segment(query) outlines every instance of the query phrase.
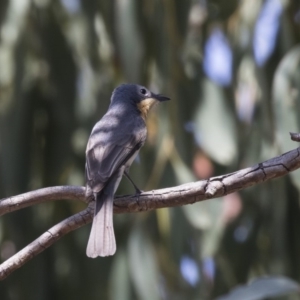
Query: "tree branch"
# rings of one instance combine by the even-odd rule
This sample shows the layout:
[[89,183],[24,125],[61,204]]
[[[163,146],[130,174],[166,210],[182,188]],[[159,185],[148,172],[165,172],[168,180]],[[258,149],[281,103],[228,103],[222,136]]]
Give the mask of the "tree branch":
[[85,187],[60,186],[56,187],[49,187],[40,189],[22,194],[16,196],[5,198],[0,200],[0,216],[5,214],[11,212],[33,205],[49,201],[63,200],[78,200],[83,201],[87,203],[89,201],[85,197]]
[[[124,213],[146,211],[162,208],[180,206],[223,196],[236,191],[264,182],[271,179],[283,176],[294,170],[300,168],[300,148],[297,148],[284,154],[253,166],[233,173],[221,176],[213,177],[209,179],[173,187],[145,192],[139,195],[120,196],[115,198],[114,203],[114,213]],[[93,216],[94,201],[91,201],[88,207],[83,211],[68,218],[54,226],[30,244],[4,262],[0,266],[0,280],[4,279],[15,270],[40,253],[50,246],[66,234],[90,222]],[[63,199],[84,201],[89,203],[90,199],[85,199],[85,188],[74,186],[64,186],[60,187],[50,187],[7,198],[0,201],[0,215],[39,203],[43,202]],[[300,140],[296,134],[290,134],[293,140]]]
[[86,224],[91,222],[93,215],[94,206],[93,208],[90,204],[86,209],[62,221],[51,228],[35,240],[20,251],[8,259],[0,265],[0,280],[4,279],[14,271],[19,268],[31,259],[46,249],[62,237],[71,231],[81,227]]

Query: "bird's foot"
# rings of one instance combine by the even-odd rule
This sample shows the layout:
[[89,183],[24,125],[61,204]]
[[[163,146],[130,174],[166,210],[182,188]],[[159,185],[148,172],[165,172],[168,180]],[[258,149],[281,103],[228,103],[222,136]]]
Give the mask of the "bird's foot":
[[136,187],[135,188],[135,196],[138,196],[144,192],[144,191]]

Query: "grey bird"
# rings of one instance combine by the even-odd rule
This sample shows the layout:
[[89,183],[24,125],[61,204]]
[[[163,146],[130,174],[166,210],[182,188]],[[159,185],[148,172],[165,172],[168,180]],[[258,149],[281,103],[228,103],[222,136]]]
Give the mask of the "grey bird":
[[136,84],[122,84],[113,91],[110,104],[107,112],[94,127],[89,138],[86,151],[86,190],[87,196],[93,194],[96,201],[94,217],[86,252],[87,256],[93,258],[100,256],[109,256],[114,254],[116,250],[116,244],[113,225],[113,205],[114,195],[124,174],[135,187],[137,193],[141,192],[133,182],[128,174],[129,168],[137,155],[140,149],[144,145],[147,135],[146,120],[149,110],[157,103],[171,99],[162,95],[153,93],[146,88]]

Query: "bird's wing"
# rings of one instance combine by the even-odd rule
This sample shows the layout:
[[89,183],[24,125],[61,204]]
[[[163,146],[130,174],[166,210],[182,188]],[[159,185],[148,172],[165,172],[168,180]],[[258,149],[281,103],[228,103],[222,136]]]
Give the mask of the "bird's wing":
[[140,149],[144,143],[145,139],[144,135],[137,136],[133,134],[122,135],[122,138],[112,138],[104,142],[100,141],[97,143],[92,143],[93,145],[90,149],[89,146],[86,155],[86,177],[88,186],[95,192],[99,192],[105,185],[111,176],[134,155],[134,153]]

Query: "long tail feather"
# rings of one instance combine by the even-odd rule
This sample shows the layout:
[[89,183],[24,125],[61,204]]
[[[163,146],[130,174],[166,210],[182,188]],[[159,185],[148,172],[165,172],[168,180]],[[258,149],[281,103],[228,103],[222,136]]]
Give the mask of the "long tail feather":
[[87,256],[93,258],[100,256],[104,257],[113,255],[116,251],[116,243],[113,224],[113,206],[114,194],[119,184],[122,177],[124,171],[124,167],[121,167],[108,184],[101,192],[95,194],[96,202],[95,213],[88,243],[86,251]]
[[[113,194],[100,193],[97,196],[95,213],[88,243],[86,253],[88,257],[94,258],[98,256],[109,256],[114,254],[116,250],[116,244],[113,225]],[[100,205],[100,211],[99,207]]]

